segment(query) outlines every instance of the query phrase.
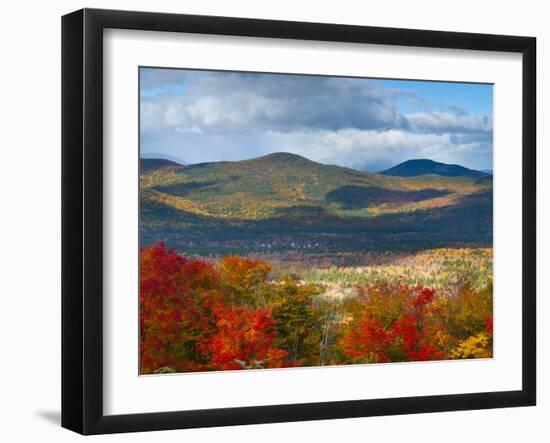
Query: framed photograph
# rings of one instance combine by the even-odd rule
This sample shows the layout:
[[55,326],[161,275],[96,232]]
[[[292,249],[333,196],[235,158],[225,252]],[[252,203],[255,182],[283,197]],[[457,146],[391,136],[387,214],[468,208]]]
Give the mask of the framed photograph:
[[62,223],[62,426],[83,434],[93,434],[536,405],[536,397],[536,249],[536,116],[535,38],[236,18],[83,9],[62,17]]

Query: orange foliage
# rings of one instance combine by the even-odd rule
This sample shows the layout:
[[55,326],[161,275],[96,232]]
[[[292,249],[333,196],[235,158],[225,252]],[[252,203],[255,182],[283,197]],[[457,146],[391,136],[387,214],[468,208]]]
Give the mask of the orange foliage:
[[261,261],[235,256],[225,256],[220,263],[220,270],[222,279],[228,284],[235,287],[243,289],[250,289],[255,286],[264,281],[272,268],[266,263]]

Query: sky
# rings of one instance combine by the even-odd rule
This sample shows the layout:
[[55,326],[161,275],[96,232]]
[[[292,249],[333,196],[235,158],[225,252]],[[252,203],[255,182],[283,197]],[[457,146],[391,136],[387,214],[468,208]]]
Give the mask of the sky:
[[381,171],[406,160],[425,158],[446,163],[458,164],[475,169],[492,169],[493,147],[493,85],[481,84],[301,75],[149,68],[140,68],[140,154],[144,157],[159,157],[179,160],[187,164],[225,160],[234,161],[257,157],[276,152],[291,152],[321,163],[345,166],[372,172]]

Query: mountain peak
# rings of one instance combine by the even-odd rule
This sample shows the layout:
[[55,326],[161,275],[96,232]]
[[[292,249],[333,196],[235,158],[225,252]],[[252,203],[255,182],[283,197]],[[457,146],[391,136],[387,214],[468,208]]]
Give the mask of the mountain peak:
[[468,177],[476,179],[482,178],[488,175],[486,173],[474,170],[455,164],[449,164],[438,162],[428,159],[412,159],[406,161],[386,170],[379,172],[379,174],[391,176],[407,177],[411,177],[429,174],[433,174],[451,177]]
[[241,161],[245,164],[253,165],[256,167],[272,167],[285,169],[289,168],[293,170],[303,168],[308,169],[308,168],[320,166],[320,164],[299,155],[287,152],[275,152],[263,156]]
[[315,163],[310,160],[300,155],[287,152],[277,152],[269,154],[259,157],[251,160],[260,160],[258,161],[266,160],[280,162],[304,162]]

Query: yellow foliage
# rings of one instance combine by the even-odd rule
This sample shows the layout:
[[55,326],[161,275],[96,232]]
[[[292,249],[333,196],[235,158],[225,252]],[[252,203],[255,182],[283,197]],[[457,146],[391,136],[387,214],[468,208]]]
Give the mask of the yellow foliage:
[[492,358],[492,335],[486,332],[481,332],[462,341],[456,348],[451,351],[451,357],[457,359],[487,358]]

